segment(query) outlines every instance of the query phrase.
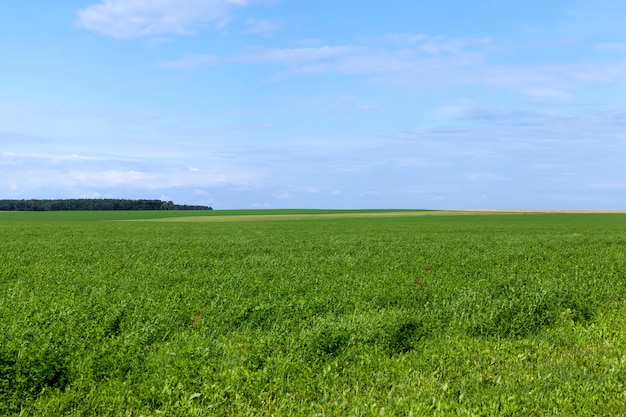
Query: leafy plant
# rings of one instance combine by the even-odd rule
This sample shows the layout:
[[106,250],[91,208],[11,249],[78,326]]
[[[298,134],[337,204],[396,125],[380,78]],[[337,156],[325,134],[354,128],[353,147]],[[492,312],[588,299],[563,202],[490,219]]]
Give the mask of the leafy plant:
[[568,214],[486,214],[414,212],[297,211],[214,212],[204,217],[195,212],[92,212],[0,213],[0,401],[0,415],[374,415],[481,415],[510,414],[615,415],[621,413],[626,371],[622,353],[626,348],[625,226],[624,215]]

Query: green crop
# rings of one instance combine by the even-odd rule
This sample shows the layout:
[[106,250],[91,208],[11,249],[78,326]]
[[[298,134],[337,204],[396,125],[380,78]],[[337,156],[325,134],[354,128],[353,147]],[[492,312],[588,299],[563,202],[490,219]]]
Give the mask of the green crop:
[[0,414],[11,415],[339,415],[615,415],[623,413],[626,393],[626,220],[625,214],[486,214],[397,211],[298,211],[184,213],[144,212],[0,213]]

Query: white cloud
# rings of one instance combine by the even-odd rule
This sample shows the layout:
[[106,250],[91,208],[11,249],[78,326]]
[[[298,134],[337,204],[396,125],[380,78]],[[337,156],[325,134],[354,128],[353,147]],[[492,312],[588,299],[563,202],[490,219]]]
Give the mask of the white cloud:
[[357,49],[351,45],[331,46],[325,45],[318,47],[284,48],[254,48],[235,58],[231,61],[247,63],[263,63],[286,64],[299,64],[303,63],[337,59],[357,53]]
[[334,99],[330,99],[326,100],[327,106],[330,110],[335,111],[367,110],[374,110],[378,108],[379,104],[375,102],[368,101],[368,102],[360,100],[359,98],[349,95],[343,95],[345,96],[338,97]]
[[246,22],[248,29],[245,33],[254,34],[258,34],[268,36],[270,36],[281,28],[280,24],[268,19],[248,19]]
[[319,45],[324,43],[323,41],[317,38],[305,38],[307,39],[302,39],[293,41],[294,44],[301,46],[310,46]]
[[240,63],[249,64],[300,65],[307,62],[314,63],[319,61],[337,59],[342,56],[349,55],[353,48],[349,45],[331,47],[329,46],[292,48],[252,48],[241,54],[228,57],[221,57],[213,55],[201,54],[187,55],[177,60],[163,61],[158,64],[160,66],[174,68],[190,68],[212,66],[218,64]]
[[603,179],[598,181],[585,184],[588,187],[596,189],[607,190],[615,190],[617,191],[626,189],[626,182],[618,180],[612,179]]
[[547,99],[564,100],[568,100],[572,98],[572,94],[566,91],[547,87],[543,88],[530,89],[522,92],[523,94],[534,98],[540,101]]
[[[376,83],[395,84],[421,89],[426,89],[470,85],[507,91],[537,100],[569,100],[575,97],[577,89],[591,85],[626,83],[626,62],[622,60],[550,64],[534,63],[507,65],[495,62],[494,57],[501,49],[493,45],[493,41],[487,38],[453,38],[415,34],[393,34],[376,38],[361,40],[361,44],[326,45],[288,48],[262,47],[251,48],[230,56],[190,55],[177,60],[161,62],[161,66],[177,68],[189,68],[222,65],[252,64],[272,66],[277,70],[271,80],[316,75],[335,75],[355,77],[365,77]],[[621,45],[611,44],[603,48],[618,49]]]
[[291,195],[287,192],[282,192],[284,193],[279,193],[273,194],[274,198],[282,200],[286,200],[291,199]]
[[419,76],[430,73],[442,76],[449,72],[447,68],[469,67],[482,64],[490,48],[490,39],[454,38],[435,36],[405,34],[399,35],[395,34],[372,39],[364,46],[350,44],[292,48],[254,48],[224,61],[229,62],[271,64],[285,67],[289,75],[324,73],[335,73],[347,75],[379,75],[395,77],[399,74]]
[[257,0],[109,0],[103,1],[79,10],[77,14],[77,25],[98,33],[120,39],[126,39],[167,34],[188,34],[198,27],[210,23],[218,27],[226,24],[233,9],[239,7],[247,6]]
[[465,178],[470,181],[479,181],[483,182],[496,181],[506,181],[507,179],[506,177],[492,173],[467,173],[466,175],[465,173]]
[[88,193],[80,194],[79,198],[96,199],[103,198],[102,194],[98,192],[90,192]]
[[45,138],[32,135],[23,134],[16,132],[4,131],[0,131],[0,143],[10,143],[8,142],[15,143],[42,143],[47,142]]
[[424,34],[400,33],[384,35],[378,38],[379,41],[402,45],[408,45],[421,51],[432,55],[449,54],[464,54],[473,49],[482,50],[489,49],[492,43],[491,39],[486,37],[482,38],[472,38],[460,37],[456,38],[441,36],[429,36]]
[[600,43],[602,44],[598,44],[594,45],[594,49],[601,51],[606,51],[625,52],[626,50],[626,43]]
[[165,61],[160,62],[159,66],[167,68],[171,68],[186,69],[192,68],[212,66],[221,62],[220,58],[214,55],[203,55],[187,55],[182,58],[177,60]]
[[9,165],[11,169],[0,170],[0,192],[22,190],[25,194],[30,192],[37,194],[53,189],[64,189],[71,190],[77,195],[114,189],[161,190],[184,187],[206,187],[227,185],[236,186],[254,183],[254,175],[239,169],[230,168],[193,171],[182,164],[165,163],[161,160],[147,160],[130,161],[119,159],[96,158],[73,155],[44,155],[4,153],[0,159],[0,166]]
[[306,111],[329,111],[334,113],[339,112],[370,111],[380,109],[380,104],[376,101],[365,99],[354,95],[345,94],[341,95],[322,95],[305,98],[300,96],[286,99],[281,104],[288,105],[293,108],[300,108]]

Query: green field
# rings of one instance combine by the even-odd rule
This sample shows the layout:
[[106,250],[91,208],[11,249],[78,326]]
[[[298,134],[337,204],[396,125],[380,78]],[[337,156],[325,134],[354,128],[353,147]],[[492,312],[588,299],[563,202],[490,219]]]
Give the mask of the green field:
[[621,415],[626,408],[626,214],[488,213],[413,211],[286,211],[142,212],[80,212],[0,213],[0,414],[32,416],[287,415],[385,416],[392,415]]

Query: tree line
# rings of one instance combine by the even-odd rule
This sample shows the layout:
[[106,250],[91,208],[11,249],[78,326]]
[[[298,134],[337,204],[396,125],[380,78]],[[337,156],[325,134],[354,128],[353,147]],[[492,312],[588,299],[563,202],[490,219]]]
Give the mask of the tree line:
[[170,201],[139,199],[140,200],[118,199],[31,199],[27,200],[0,200],[0,211],[56,211],[79,210],[186,210],[212,210],[213,207],[197,205],[178,205]]

